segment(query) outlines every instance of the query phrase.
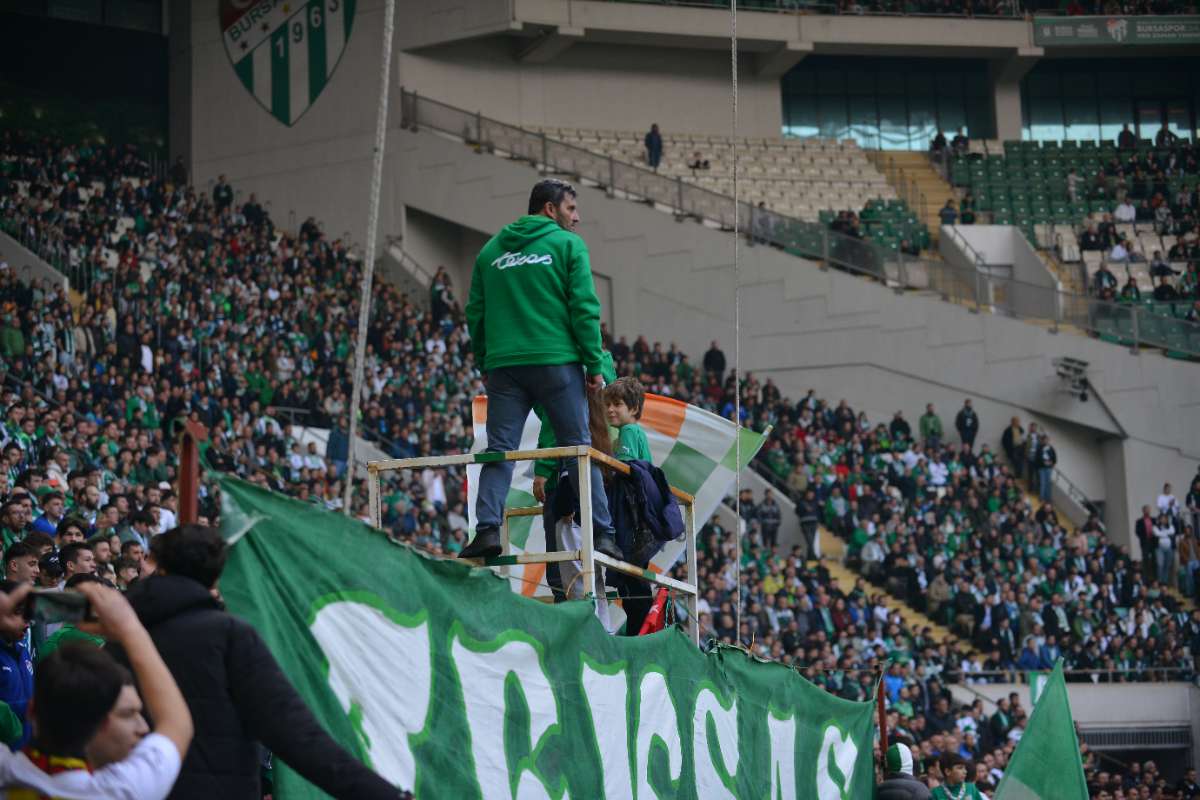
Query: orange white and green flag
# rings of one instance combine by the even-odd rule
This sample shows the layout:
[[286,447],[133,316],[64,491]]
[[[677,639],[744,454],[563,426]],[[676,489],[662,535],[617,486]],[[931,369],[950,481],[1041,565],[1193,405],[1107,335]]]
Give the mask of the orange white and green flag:
[[[647,394],[641,424],[649,442],[653,462],[662,469],[670,484],[694,495],[697,527],[703,525],[716,511],[735,483],[736,471],[746,466],[763,445],[768,434],[751,431],[715,414],[673,398]],[[509,524],[512,553],[548,551],[542,519],[538,517],[511,517]],[[514,590],[529,596],[549,593],[544,580],[545,564],[516,565],[509,570]],[[532,494],[533,462],[516,462],[507,508],[524,507],[538,505]],[[487,399],[482,395],[473,401],[474,453],[486,449]],[[669,542],[650,565],[657,571],[668,569],[682,556],[684,542]],[[472,536],[475,523],[475,505],[480,464],[468,465],[468,508]],[[540,425],[537,416],[531,413],[524,428],[520,446],[521,450],[536,449]],[[741,436],[740,462],[735,436]]]

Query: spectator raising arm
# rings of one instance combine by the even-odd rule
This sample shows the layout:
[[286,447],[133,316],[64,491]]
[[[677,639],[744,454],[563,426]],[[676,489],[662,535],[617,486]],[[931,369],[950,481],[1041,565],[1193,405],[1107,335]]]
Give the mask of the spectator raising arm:
[[194,733],[192,717],[182,694],[149,635],[125,597],[119,591],[94,582],[86,582],[78,585],[75,589],[87,597],[97,618],[97,623],[81,623],[79,627],[122,645],[139,684],[144,702],[155,725],[154,732],[167,738],[174,744],[182,761],[186,754]]
[[227,661],[229,674],[237,677],[230,685],[232,700],[248,733],[307,780],[337,798],[361,800],[393,800],[400,797],[400,792],[358,761],[330,736],[311,713],[255,630],[244,623],[231,626]]

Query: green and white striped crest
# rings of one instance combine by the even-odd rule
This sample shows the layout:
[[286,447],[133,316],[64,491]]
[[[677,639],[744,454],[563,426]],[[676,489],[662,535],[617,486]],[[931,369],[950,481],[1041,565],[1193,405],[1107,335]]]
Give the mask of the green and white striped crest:
[[356,0],[220,0],[220,21],[224,46],[239,79],[260,105],[289,128],[298,121],[323,91],[341,59],[352,29]]

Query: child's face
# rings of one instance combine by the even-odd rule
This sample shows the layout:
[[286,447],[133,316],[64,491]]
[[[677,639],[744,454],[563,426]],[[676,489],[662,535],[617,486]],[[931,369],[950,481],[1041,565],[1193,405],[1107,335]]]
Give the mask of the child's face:
[[621,427],[636,422],[636,419],[631,409],[621,400],[610,401],[607,405],[607,414],[609,423],[616,427]]

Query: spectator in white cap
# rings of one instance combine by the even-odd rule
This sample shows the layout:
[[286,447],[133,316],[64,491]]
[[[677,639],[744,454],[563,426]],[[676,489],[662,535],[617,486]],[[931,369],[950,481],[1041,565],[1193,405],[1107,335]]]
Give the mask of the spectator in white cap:
[[886,750],[884,779],[876,788],[876,800],[928,800],[931,796],[931,792],[921,781],[914,777],[914,762],[910,748],[905,743],[894,743]]

